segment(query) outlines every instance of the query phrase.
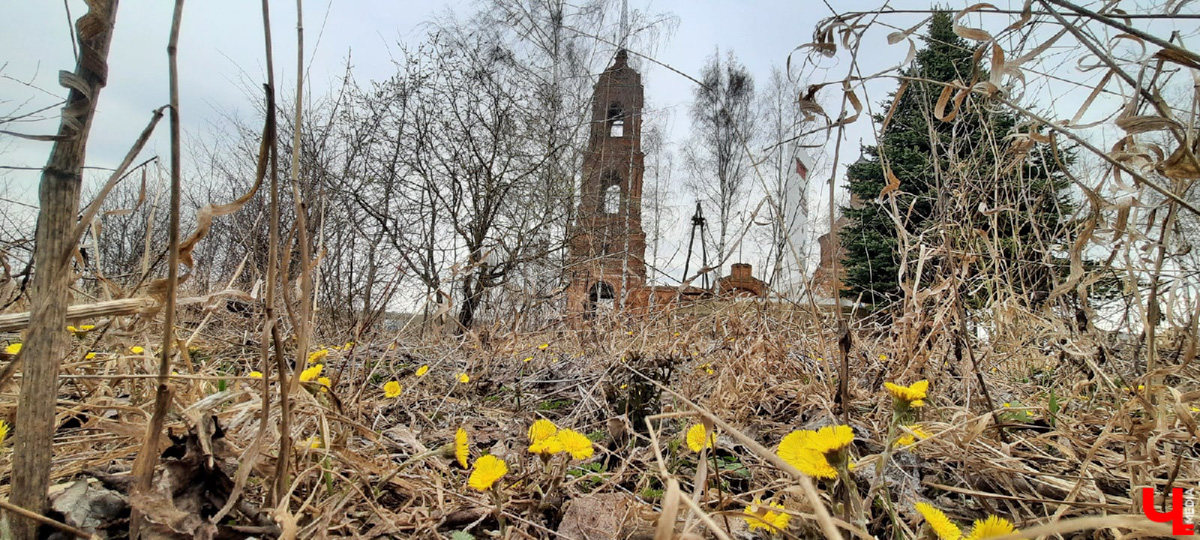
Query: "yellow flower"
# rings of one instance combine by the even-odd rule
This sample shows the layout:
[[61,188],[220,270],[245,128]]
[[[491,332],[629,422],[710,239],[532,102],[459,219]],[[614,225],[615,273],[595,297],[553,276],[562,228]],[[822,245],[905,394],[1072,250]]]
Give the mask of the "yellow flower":
[[759,500],[755,499],[754,503],[744,509],[744,514],[751,517],[744,518],[750,530],[760,529],[765,529],[771,532],[786,529],[791,516],[785,512],[779,512],[771,509],[784,510],[784,506],[780,503],[772,502],[764,504]]
[[632,336],[634,334],[632,330],[628,331],[625,333],[629,336]]
[[81,325],[79,328],[80,331],[87,332],[92,330],[96,327],[94,325],[86,324],[85,325]]
[[427,365],[422,365],[421,367],[416,370],[415,374],[417,377],[421,377],[425,375],[429,370],[429,366]]
[[307,361],[308,364],[314,364],[321,363],[319,362],[329,355],[329,349],[321,349],[316,351],[315,351],[308,356]]
[[544,343],[538,346],[539,351],[540,350],[544,350],[548,348],[549,346],[549,344],[548,343]]
[[553,438],[557,439],[561,444],[564,451],[570,453],[573,458],[579,460],[590,458],[593,454],[593,448],[591,440],[582,434],[570,429],[562,429]]
[[96,358],[97,354],[98,353],[92,352],[88,352],[85,356],[86,361],[87,360],[91,360]]
[[343,347],[343,349],[348,350],[352,348],[356,344],[352,341],[346,343]]
[[536,454],[540,454],[544,456],[550,456],[565,451],[565,447],[557,435],[551,436],[531,444],[528,449],[530,453]]
[[455,437],[455,445],[454,447],[456,460],[464,469],[468,468],[469,449],[468,436],[466,430],[460,427],[456,432]]
[[317,436],[313,436],[308,439],[308,444],[310,448],[315,449],[319,449],[323,447],[321,439]]
[[853,430],[848,426],[840,425],[824,427],[817,431],[799,430],[788,434],[780,443],[777,453],[780,457],[806,475],[818,478],[832,479],[837,476],[836,466],[847,461],[845,450],[854,439]]
[[888,358],[886,354],[880,354],[879,356],[879,360],[884,361],[886,361]]
[[811,448],[819,452],[827,454],[827,453],[841,451],[850,445],[854,439],[853,429],[845,425],[838,425],[836,426],[826,426],[815,432],[815,436],[810,439]]
[[503,460],[491,455],[487,455],[478,459],[474,464],[474,468],[468,479],[468,485],[472,488],[481,491],[485,491],[492,488],[495,483],[506,474],[508,470],[506,464]]
[[331,379],[327,377],[318,377],[317,381],[319,385],[321,385],[321,392],[327,392],[330,387],[331,387],[332,383]]
[[917,511],[921,514],[939,540],[960,540],[961,536],[961,532],[958,526],[954,523],[939,509],[927,503],[917,503],[915,506]]
[[909,386],[902,386],[888,382],[885,383],[885,387],[888,391],[895,399],[907,402],[913,402],[923,400],[927,397],[927,391],[929,384],[928,380],[921,380]]
[[831,479],[837,477],[837,472],[827,461],[821,453],[810,449],[809,439],[816,433],[809,430],[799,430],[790,433],[782,439],[777,450],[779,457],[810,477]]
[[1006,402],[1002,404],[1004,408],[1010,408],[1012,403]]
[[0,421],[0,445],[4,445],[3,444],[7,438],[10,428],[9,424],[1,419]]
[[985,520],[975,520],[971,533],[964,540],[978,540],[1002,536],[1018,532],[1010,521],[990,514]]
[[139,346],[134,346],[130,348],[130,351],[135,354],[142,354],[146,351],[143,347]]
[[927,438],[931,435],[923,429],[920,425],[913,425],[909,426],[905,426],[913,433],[906,433],[900,436],[896,441],[895,446],[899,447],[912,445],[918,440]]
[[464,372],[465,373],[460,373],[458,377],[459,382],[463,384],[469,383],[470,379],[469,375],[468,374]]
[[[628,384],[624,384],[624,382],[619,388],[623,390],[628,388]],[[1200,412],[1200,410],[1195,410],[1192,412]],[[1195,409],[1194,406],[1193,409]]]
[[681,335],[680,332],[674,332],[673,336],[675,337],[679,337]]
[[383,386],[384,393],[386,398],[394,398],[400,396],[402,391],[402,388],[399,382],[394,380],[390,381]]
[[255,370],[256,371],[252,371],[247,375],[251,378],[256,378],[260,379],[263,378],[263,374],[259,371]]
[[22,348],[22,343],[15,343],[8,345],[5,349],[6,354],[14,355],[18,354]]
[[531,425],[528,431],[528,436],[531,443],[537,443],[552,437],[557,433],[558,429],[551,421],[544,419],[539,419]]
[[530,356],[523,359],[523,362],[527,363],[532,361],[533,357],[531,356]]
[[686,434],[686,443],[691,450],[698,453],[707,448],[712,448],[715,444],[715,434],[708,434],[704,425],[700,424],[695,424],[689,428]]
[[323,364],[318,364],[303,370],[300,375],[300,382],[308,382],[316,380],[320,376],[323,369]]

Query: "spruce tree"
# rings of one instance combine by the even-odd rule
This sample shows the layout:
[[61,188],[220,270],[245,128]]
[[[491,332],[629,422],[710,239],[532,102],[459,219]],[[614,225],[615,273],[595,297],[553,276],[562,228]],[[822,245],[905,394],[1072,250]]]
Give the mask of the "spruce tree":
[[[848,168],[848,190],[862,203],[840,209],[849,221],[841,231],[845,285],[851,294],[878,308],[900,299],[903,293],[897,278],[901,259],[899,233],[885,197],[882,205],[876,202],[887,183],[884,167],[885,162],[901,182],[895,194],[900,220],[910,238],[937,249],[948,239],[958,249],[1000,256],[973,260],[993,278],[1007,273],[1014,290],[1032,300],[1052,288],[1061,262],[1050,247],[1063,239],[1062,217],[1070,211],[1063,192],[1068,182],[1046,148],[1039,145],[1027,154],[1014,149],[1008,136],[1021,119],[974,93],[966,98],[953,121],[945,122],[934,118],[935,106],[944,86],[933,82],[987,80],[987,72],[974,65],[972,45],[954,34],[950,13],[935,13],[913,65],[902,73],[910,80],[876,146],[863,147],[863,158]],[[925,263],[922,284],[927,285],[947,259],[941,256]],[[909,255],[905,280],[911,283],[919,253],[915,248]],[[873,120],[882,127],[886,115],[878,114]],[[988,241],[997,244],[995,251],[979,244]],[[881,109],[891,110],[896,94]]]

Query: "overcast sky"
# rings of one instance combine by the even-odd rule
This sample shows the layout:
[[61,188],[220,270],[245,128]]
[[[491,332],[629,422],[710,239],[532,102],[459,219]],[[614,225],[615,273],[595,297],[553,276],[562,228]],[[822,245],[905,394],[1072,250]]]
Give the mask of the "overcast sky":
[[[190,0],[185,7],[179,50],[182,119],[185,138],[205,137],[227,114],[252,119],[256,113],[248,90],[265,81],[260,3],[252,0]],[[714,49],[733,50],[763,88],[772,66],[782,66],[794,48],[810,40],[815,23],[832,14],[824,2],[807,0],[767,1],[630,0],[631,9],[674,14],[680,24],[656,52],[657,61],[694,76]],[[424,38],[427,21],[448,9],[466,15],[476,5],[470,1],[304,0],[306,58],[310,58],[309,89],[322,94],[337,83],[349,56],[356,81],[381,80],[393,74],[397,43],[415,44]],[[115,167],[148,120],[152,110],[167,103],[167,59],[165,50],[173,3],[168,0],[121,0],[110,59],[109,83],[101,95],[87,154],[89,167]],[[59,111],[52,106],[66,94],[57,83],[57,72],[74,66],[68,18],[77,18],[85,11],[83,0],[67,0],[71,13],[57,0],[6,0],[0,3],[0,116],[51,106],[40,121],[7,126],[9,130],[46,135],[56,130]],[[37,170],[45,163],[50,144],[29,142],[0,135],[0,176],[0,196],[36,205]],[[688,133],[687,107],[691,100],[693,83],[664,67],[642,64],[648,102],[660,112],[672,111],[669,132],[677,146]],[[272,2],[272,28],[279,85],[290,87],[295,78],[295,2]],[[887,45],[886,34],[893,30],[882,26],[867,33],[859,62],[864,75],[898,64],[907,52],[906,44]],[[871,145],[874,136],[869,122],[860,120],[848,129],[839,162],[845,164],[858,158],[860,140]],[[802,74],[807,79],[820,81],[844,78],[849,60],[842,55]],[[1067,88],[1047,93],[1054,98],[1034,105],[1069,110],[1087,94]],[[869,85],[864,101],[876,110],[896,83],[885,79]],[[169,153],[165,121],[139,159]],[[839,10],[870,10],[886,3],[882,0],[829,0]],[[909,27],[923,17],[918,15],[887,15],[886,22],[896,27]],[[830,170],[823,170],[812,181],[811,191],[825,197]],[[928,9],[928,1],[890,1],[895,9]],[[833,115],[840,99],[835,86],[823,93]],[[1021,0],[993,1],[1000,9],[1021,9]],[[834,143],[812,152],[831,161]],[[988,26],[995,29],[1009,22],[991,14]],[[971,2],[950,0],[943,4],[958,10]],[[1081,81],[1100,75],[1064,73]],[[1042,91],[1054,82],[1038,81]],[[1053,62],[1061,54],[1053,51],[1047,55]],[[1196,28],[1183,22],[1189,35]],[[1069,46],[1060,56],[1070,57]]]

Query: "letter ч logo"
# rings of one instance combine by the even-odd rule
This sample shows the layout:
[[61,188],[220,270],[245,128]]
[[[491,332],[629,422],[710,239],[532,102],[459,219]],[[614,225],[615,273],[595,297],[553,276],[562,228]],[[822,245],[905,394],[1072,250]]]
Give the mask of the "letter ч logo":
[[1188,493],[1189,497],[1185,500],[1183,488],[1175,488],[1171,489],[1169,509],[1167,512],[1159,512],[1154,507],[1154,491],[1151,487],[1142,488],[1142,504],[1143,512],[1150,521],[1161,523],[1172,523],[1172,535],[1190,535],[1195,533],[1195,526],[1193,522],[1195,509],[1194,491],[1189,488]]

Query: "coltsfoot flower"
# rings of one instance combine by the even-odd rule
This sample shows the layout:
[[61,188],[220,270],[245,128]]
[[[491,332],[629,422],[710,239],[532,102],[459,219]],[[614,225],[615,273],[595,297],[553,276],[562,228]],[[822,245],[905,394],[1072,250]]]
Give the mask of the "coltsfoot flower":
[[468,485],[472,488],[481,491],[485,491],[492,488],[495,483],[507,473],[507,465],[503,460],[491,455],[485,455],[475,461],[473,470],[468,479]]

